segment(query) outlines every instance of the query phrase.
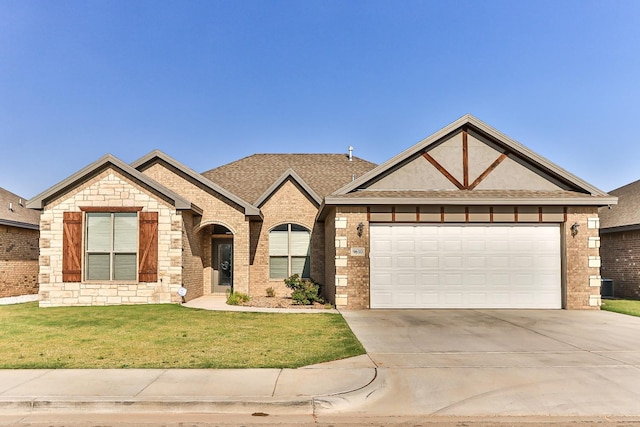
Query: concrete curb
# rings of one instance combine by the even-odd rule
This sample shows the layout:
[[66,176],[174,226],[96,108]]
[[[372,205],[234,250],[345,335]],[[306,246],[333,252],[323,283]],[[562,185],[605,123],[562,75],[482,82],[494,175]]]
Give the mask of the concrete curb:
[[264,400],[245,400],[216,398],[196,400],[130,400],[117,398],[111,399],[106,398],[74,400],[37,398],[37,399],[17,401],[0,401],[0,414],[4,415],[23,414],[63,414],[118,413],[201,413],[242,414],[263,413],[271,415],[312,415],[314,410],[313,398],[282,400],[284,399]]
[[324,396],[319,396],[314,398],[314,414],[333,414],[349,412],[358,412],[358,408],[360,408],[366,404],[369,405],[374,401],[381,397],[382,391],[385,387],[386,383],[384,376],[378,368],[374,369],[375,374],[372,380],[367,384],[360,388],[347,392]]

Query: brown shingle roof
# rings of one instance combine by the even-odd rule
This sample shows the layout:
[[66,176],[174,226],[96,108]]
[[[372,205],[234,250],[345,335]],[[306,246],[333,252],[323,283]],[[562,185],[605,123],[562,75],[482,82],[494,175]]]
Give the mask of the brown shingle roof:
[[618,197],[618,201],[617,205],[611,205],[611,209],[606,207],[599,210],[600,223],[601,229],[616,227],[635,225],[640,224],[640,180],[638,180],[614,190],[610,191],[609,194]]
[[26,207],[26,199],[0,187],[0,224],[14,226],[24,228],[38,229],[39,225],[40,213]]
[[293,170],[298,176],[322,198],[348,183],[352,180],[352,174],[357,178],[375,167],[375,164],[356,157],[350,162],[347,155],[343,154],[256,154],[202,173],[205,177],[247,201],[253,203],[277,180],[289,169]]

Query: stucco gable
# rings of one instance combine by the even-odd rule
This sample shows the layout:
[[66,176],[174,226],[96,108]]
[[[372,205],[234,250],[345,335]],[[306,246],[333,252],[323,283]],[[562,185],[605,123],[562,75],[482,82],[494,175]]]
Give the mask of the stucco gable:
[[[507,190],[576,192],[584,195],[607,198],[606,204],[614,200],[607,194],[533,152],[522,145],[470,115],[466,115],[359,178],[335,192],[332,196],[343,196],[355,191],[375,190],[380,191],[404,191],[457,190],[466,192],[476,190]],[[600,200],[596,203],[606,203]]]

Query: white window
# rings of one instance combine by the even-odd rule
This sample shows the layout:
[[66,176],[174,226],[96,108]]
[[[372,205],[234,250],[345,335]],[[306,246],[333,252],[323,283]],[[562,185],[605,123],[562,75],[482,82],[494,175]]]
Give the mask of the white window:
[[137,275],[138,221],[137,214],[129,212],[123,213],[92,213],[86,213],[85,256],[85,280],[137,280]]
[[269,250],[270,262],[269,267],[271,279],[279,279],[288,277],[294,274],[298,274],[302,278],[310,278],[310,231],[303,227],[295,224],[284,224],[274,228],[269,234]]

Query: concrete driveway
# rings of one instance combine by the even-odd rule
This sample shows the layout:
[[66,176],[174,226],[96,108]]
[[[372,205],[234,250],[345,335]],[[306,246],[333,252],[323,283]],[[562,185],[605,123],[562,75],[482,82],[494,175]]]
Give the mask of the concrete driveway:
[[377,389],[363,400],[361,410],[372,414],[469,416],[640,416],[640,318],[600,311],[526,310],[370,310],[342,312],[345,318],[378,369]]

